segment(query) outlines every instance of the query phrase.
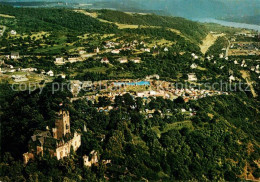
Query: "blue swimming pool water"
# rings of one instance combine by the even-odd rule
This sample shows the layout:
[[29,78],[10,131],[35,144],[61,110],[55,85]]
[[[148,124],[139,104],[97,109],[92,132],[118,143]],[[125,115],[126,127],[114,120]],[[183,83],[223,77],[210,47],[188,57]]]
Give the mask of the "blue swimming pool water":
[[139,82],[114,82],[114,85],[117,86],[125,85],[130,86],[135,86],[133,85],[142,86],[147,86],[148,85],[149,87],[150,83],[149,81],[141,81]]

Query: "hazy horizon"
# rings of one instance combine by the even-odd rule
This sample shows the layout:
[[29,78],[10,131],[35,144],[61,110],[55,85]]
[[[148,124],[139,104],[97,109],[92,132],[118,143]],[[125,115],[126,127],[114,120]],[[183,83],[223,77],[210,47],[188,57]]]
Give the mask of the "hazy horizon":
[[242,17],[260,15],[260,5],[259,0],[184,0],[186,1],[180,0],[120,0],[23,0],[19,1],[15,0],[0,0],[0,2],[56,2],[79,3],[93,3],[97,4],[102,8],[114,8],[119,10],[123,10],[132,9],[162,11],[168,14],[175,16],[179,16],[191,19],[194,18],[203,18],[208,17],[212,18],[233,17],[238,18]]

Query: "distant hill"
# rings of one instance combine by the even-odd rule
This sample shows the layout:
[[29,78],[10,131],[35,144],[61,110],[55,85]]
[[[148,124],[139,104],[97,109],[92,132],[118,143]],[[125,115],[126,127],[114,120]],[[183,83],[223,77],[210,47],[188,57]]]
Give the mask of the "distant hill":
[[99,18],[109,21],[114,22],[125,24],[137,25],[152,26],[158,26],[167,28],[171,28],[179,31],[185,36],[197,43],[199,42],[206,36],[207,32],[206,28],[201,24],[194,22],[188,20],[180,17],[160,16],[153,14],[130,14],[118,11],[104,10],[102,10],[98,12],[100,13]]
[[62,31],[67,30],[79,32],[88,32],[103,33],[116,32],[117,28],[115,25],[98,21],[97,19],[75,12],[69,9],[62,9],[54,8],[50,9],[44,8],[15,8],[10,6],[2,5],[0,3],[0,14],[4,14],[14,16],[18,20],[12,23],[10,28],[19,28],[20,32],[43,31],[51,31],[56,30]]
[[21,2],[35,2],[39,1],[46,2],[60,2],[69,3],[67,6],[77,7],[77,4],[92,4],[92,6],[82,6],[82,8],[94,8],[99,9],[103,8],[107,9],[107,8],[116,10],[125,11],[132,11],[136,12],[147,11],[152,11],[157,14],[163,15],[168,14],[175,16],[179,16],[184,17],[189,19],[200,18],[221,18],[225,17],[230,16],[237,18],[249,16],[254,16],[259,13],[260,5],[259,0],[23,0],[19,1],[9,0],[1,1],[6,2],[17,2],[21,4]]
[[231,21],[236,22],[251,24],[253,24],[260,25],[260,14],[258,15],[252,16],[236,17],[231,17],[223,18],[223,20]]

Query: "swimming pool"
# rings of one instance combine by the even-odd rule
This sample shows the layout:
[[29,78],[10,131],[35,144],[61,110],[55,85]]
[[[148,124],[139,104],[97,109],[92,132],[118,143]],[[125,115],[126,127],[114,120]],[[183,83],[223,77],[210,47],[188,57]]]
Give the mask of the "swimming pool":
[[139,82],[114,82],[114,85],[117,86],[127,85],[128,86],[136,86],[134,85],[141,86],[149,86],[150,84],[150,82],[148,81],[141,81]]

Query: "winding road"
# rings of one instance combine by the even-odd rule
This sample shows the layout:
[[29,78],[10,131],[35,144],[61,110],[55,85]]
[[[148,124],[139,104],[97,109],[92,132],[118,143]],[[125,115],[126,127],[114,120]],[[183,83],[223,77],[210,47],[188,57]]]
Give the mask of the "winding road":
[[230,40],[228,40],[229,44],[226,49],[225,57],[228,57],[229,47],[230,49],[231,44]]
[[0,34],[0,37],[2,37],[5,32],[6,28],[6,26],[0,26],[2,29],[2,34]]

